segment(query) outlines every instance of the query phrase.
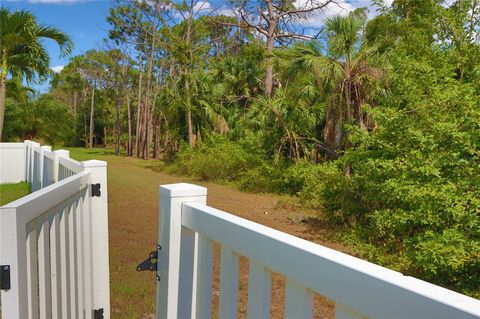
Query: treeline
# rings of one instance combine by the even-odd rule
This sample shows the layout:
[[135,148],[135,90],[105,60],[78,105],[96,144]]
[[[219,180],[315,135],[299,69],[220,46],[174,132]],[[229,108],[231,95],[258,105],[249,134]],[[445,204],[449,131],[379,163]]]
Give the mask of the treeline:
[[369,20],[365,9],[358,9],[346,15],[327,19],[318,37],[300,33],[302,19],[321,12],[330,1],[314,1],[301,8],[288,1],[242,0],[216,10],[206,6],[205,2],[114,1],[108,19],[112,29],[103,48],[75,57],[54,79],[47,98],[68,105],[75,129],[70,136],[73,143],[89,146],[114,145],[117,153],[144,158],[159,158],[170,164],[170,169],[202,179],[234,182],[246,190],[288,193],[298,196],[302,205],[317,209],[329,223],[343,229],[339,236],[366,258],[398,270],[471,295],[480,296],[480,7],[479,0],[456,0],[448,5],[438,0],[396,0],[388,7],[379,0],[372,1],[377,15]]

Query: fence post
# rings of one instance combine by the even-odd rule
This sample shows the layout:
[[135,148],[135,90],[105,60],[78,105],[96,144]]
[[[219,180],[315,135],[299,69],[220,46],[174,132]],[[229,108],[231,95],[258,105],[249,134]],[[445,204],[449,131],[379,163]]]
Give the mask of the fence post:
[[5,206],[0,208],[0,265],[10,271],[10,288],[7,290],[1,290],[1,318],[28,318],[27,309],[28,301],[27,288],[27,269],[26,246],[25,242],[26,238],[26,230],[25,225],[20,220],[15,208]]
[[44,188],[44,180],[45,178],[44,173],[45,175],[44,168],[44,156],[45,158],[44,152],[45,150],[50,151],[51,151],[51,146],[41,146],[40,149],[40,168],[39,166],[40,172],[40,189]]
[[29,167],[30,163],[29,162],[30,158],[29,155],[29,151],[30,141],[28,140],[24,140],[24,151],[25,156],[24,160],[25,164],[25,176],[24,181],[27,182],[29,181]]
[[54,151],[54,160],[53,171],[54,181],[57,182],[59,181],[59,169],[60,163],[59,165],[59,160],[61,156],[69,158],[69,152],[70,151],[61,149],[61,150]]
[[33,178],[32,175],[32,167],[33,163],[32,158],[32,154],[33,142],[29,140],[27,140],[24,142],[26,147],[25,151],[25,155],[26,159],[25,158],[26,166],[26,182],[30,184],[31,186]]
[[[95,310],[99,311],[103,310],[104,319],[110,319],[110,301],[109,278],[109,258],[108,235],[108,209],[107,202],[108,198],[107,183],[107,165],[106,161],[90,160],[82,162],[85,171],[90,172],[89,199],[90,197],[90,210],[92,225],[91,231],[93,244],[92,251],[93,277],[93,302],[92,317]],[[100,192],[99,196],[92,193],[92,185],[100,184]]]
[[[40,189],[41,187],[40,176],[40,172],[39,168],[41,155],[40,153],[41,151],[40,144],[36,142],[32,142],[31,145],[31,161],[32,165],[30,166],[31,178],[31,189],[32,191],[36,191]],[[35,160],[35,156],[36,150],[37,149],[39,150],[39,154],[38,161]]]
[[161,279],[157,284],[157,306],[156,319],[181,318],[192,318],[192,312],[195,302],[192,298],[193,285],[195,281],[194,268],[196,236],[194,232],[182,226],[182,202],[195,202],[206,204],[207,188],[185,183],[160,185],[160,206],[158,240],[161,248],[158,252],[157,276]]

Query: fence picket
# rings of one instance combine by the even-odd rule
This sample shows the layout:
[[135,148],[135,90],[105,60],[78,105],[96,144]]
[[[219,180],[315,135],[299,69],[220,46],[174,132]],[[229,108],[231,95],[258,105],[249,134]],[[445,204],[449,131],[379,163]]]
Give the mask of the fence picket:
[[77,280],[77,310],[77,315],[79,318],[83,318],[84,306],[84,277],[83,256],[84,252],[83,245],[83,231],[82,208],[82,196],[80,193],[75,202],[75,219],[76,231],[75,229],[76,236],[75,240],[77,247],[77,253],[76,264],[77,272],[76,270]]
[[269,318],[270,316],[271,283],[271,271],[253,260],[249,260],[249,267],[248,290],[248,308],[247,315],[249,319],[256,319]]
[[286,281],[285,294],[285,319],[305,319],[312,318],[313,300],[313,292],[305,287],[296,282],[292,279],[287,277]]
[[78,288],[77,280],[77,276],[76,261],[77,255],[76,232],[76,220],[75,215],[76,211],[76,207],[75,201],[69,205],[67,210],[68,216],[68,234],[69,238],[68,242],[69,246],[69,271],[70,297],[71,311],[69,319],[76,319],[78,311],[77,286]]
[[71,310],[71,303],[70,280],[70,261],[69,254],[70,256],[69,245],[69,228],[68,211],[68,207],[65,207],[61,213],[60,226],[60,249],[61,271],[62,312],[62,318],[70,318]]
[[38,319],[38,295],[37,291],[38,287],[37,258],[37,234],[36,230],[32,230],[27,236],[26,247],[27,245],[27,265],[28,305],[28,315],[30,319]]
[[93,309],[93,280],[92,271],[93,267],[92,258],[92,250],[91,223],[90,198],[86,189],[82,195],[82,201],[81,205],[82,213],[82,223],[84,228],[83,237],[83,246],[84,252],[83,256],[84,276],[84,299],[85,319],[91,319],[92,317],[91,309]]
[[52,319],[58,319],[62,318],[62,299],[61,272],[60,244],[60,212],[58,212],[52,216],[50,222],[50,245],[51,285]]
[[50,319],[52,316],[51,292],[52,286],[51,288],[50,257],[50,223],[48,219],[42,222],[39,227],[38,244],[38,261],[39,283],[39,299],[40,303],[39,307],[40,313],[40,319]]
[[211,318],[212,314],[212,280],[213,258],[213,242],[207,238],[201,235],[198,235],[197,240],[197,250],[196,254],[197,258],[197,271],[193,271],[196,276],[196,291],[194,291],[194,298],[196,301],[196,319]]
[[221,246],[220,275],[219,307],[219,318],[229,318],[233,319],[237,317],[238,289],[239,256],[239,255],[227,247],[223,245]]

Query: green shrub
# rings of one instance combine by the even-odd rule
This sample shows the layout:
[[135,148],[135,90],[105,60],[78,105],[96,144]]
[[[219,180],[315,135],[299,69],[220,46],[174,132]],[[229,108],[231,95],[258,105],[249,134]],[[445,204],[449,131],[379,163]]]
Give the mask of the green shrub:
[[194,148],[184,147],[178,154],[173,168],[176,172],[190,176],[202,180],[210,180],[219,182],[232,181],[237,180],[239,176],[248,170],[258,165],[261,161],[256,154],[252,154],[248,152],[240,145],[220,136],[215,136],[209,141]]
[[259,165],[243,172],[238,181],[238,185],[241,190],[258,193],[263,193],[267,192],[276,193],[280,192],[283,187],[282,180],[282,170],[277,166],[272,164],[265,161],[262,161]]

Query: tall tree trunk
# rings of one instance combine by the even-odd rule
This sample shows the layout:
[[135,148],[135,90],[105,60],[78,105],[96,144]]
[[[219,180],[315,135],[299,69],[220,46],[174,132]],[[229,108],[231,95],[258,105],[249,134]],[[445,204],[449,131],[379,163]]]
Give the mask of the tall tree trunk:
[[160,118],[159,116],[155,116],[153,120],[153,150],[152,157],[156,159],[157,158],[159,157],[160,137]]
[[187,119],[188,139],[190,147],[194,147],[195,145],[195,136],[193,132],[193,125],[191,108],[192,108],[191,102],[190,89],[190,85],[189,76],[188,72],[185,72],[185,88],[187,107],[187,115],[186,113]]
[[126,154],[127,156],[131,156],[133,155],[132,150],[132,125],[131,112],[130,99],[130,95],[127,93],[126,97],[127,101],[127,109],[128,127],[128,131],[127,150]]
[[76,123],[77,112],[78,96],[78,92],[76,91],[74,91],[73,96],[73,116]]
[[3,55],[1,66],[2,69],[0,75],[0,141],[2,141],[2,136],[4,120],[5,113],[6,95],[6,86],[7,70],[8,64],[7,66],[7,61],[6,50],[4,50]]
[[150,132],[151,128],[150,121],[150,111],[149,107],[151,91],[152,81],[151,79],[152,77],[153,62],[155,49],[155,36],[152,36],[152,45],[150,55],[147,59],[147,82],[145,100],[144,133],[145,133],[144,140],[144,145],[143,158],[148,161],[149,157],[149,145],[151,135]]
[[4,120],[5,111],[6,97],[6,78],[7,77],[2,74],[0,80],[0,141],[2,141],[2,136]]
[[85,86],[83,90],[82,101],[82,106],[83,124],[84,132],[83,137],[86,144],[87,130],[87,122],[86,107],[88,92],[88,86]]
[[192,117],[191,111],[189,110],[188,109],[187,115],[188,131],[189,145],[192,147],[196,146],[195,145],[195,136],[193,132]]
[[118,155],[120,154],[120,127],[120,104],[121,104],[119,88],[115,89],[115,104],[116,114],[115,135],[115,154]]
[[90,117],[89,136],[89,148],[93,148],[93,142],[94,122],[94,103],[95,89],[96,83],[95,81],[92,87],[91,102],[90,113]]
[[139,72],[138,93],[137,107],[136,116],[136,129],[135,144],[135,148],[136,156],[139,157],[140,155],[140,124],[142,104],[141,100],[142,94],[142,57],[140,54],[139,61]]
[[267,4],[268,14],[268,28],[267,33],[268,31],[266,47],[268,55],[266,59],[266,69],[264,85],[265,85],[265,95],[268,99],[272,96],[273,86],[273,53],[275,41],[275,31],[277,23],[275,16],[273,4],[271,0],[266,0],[265,3]]

